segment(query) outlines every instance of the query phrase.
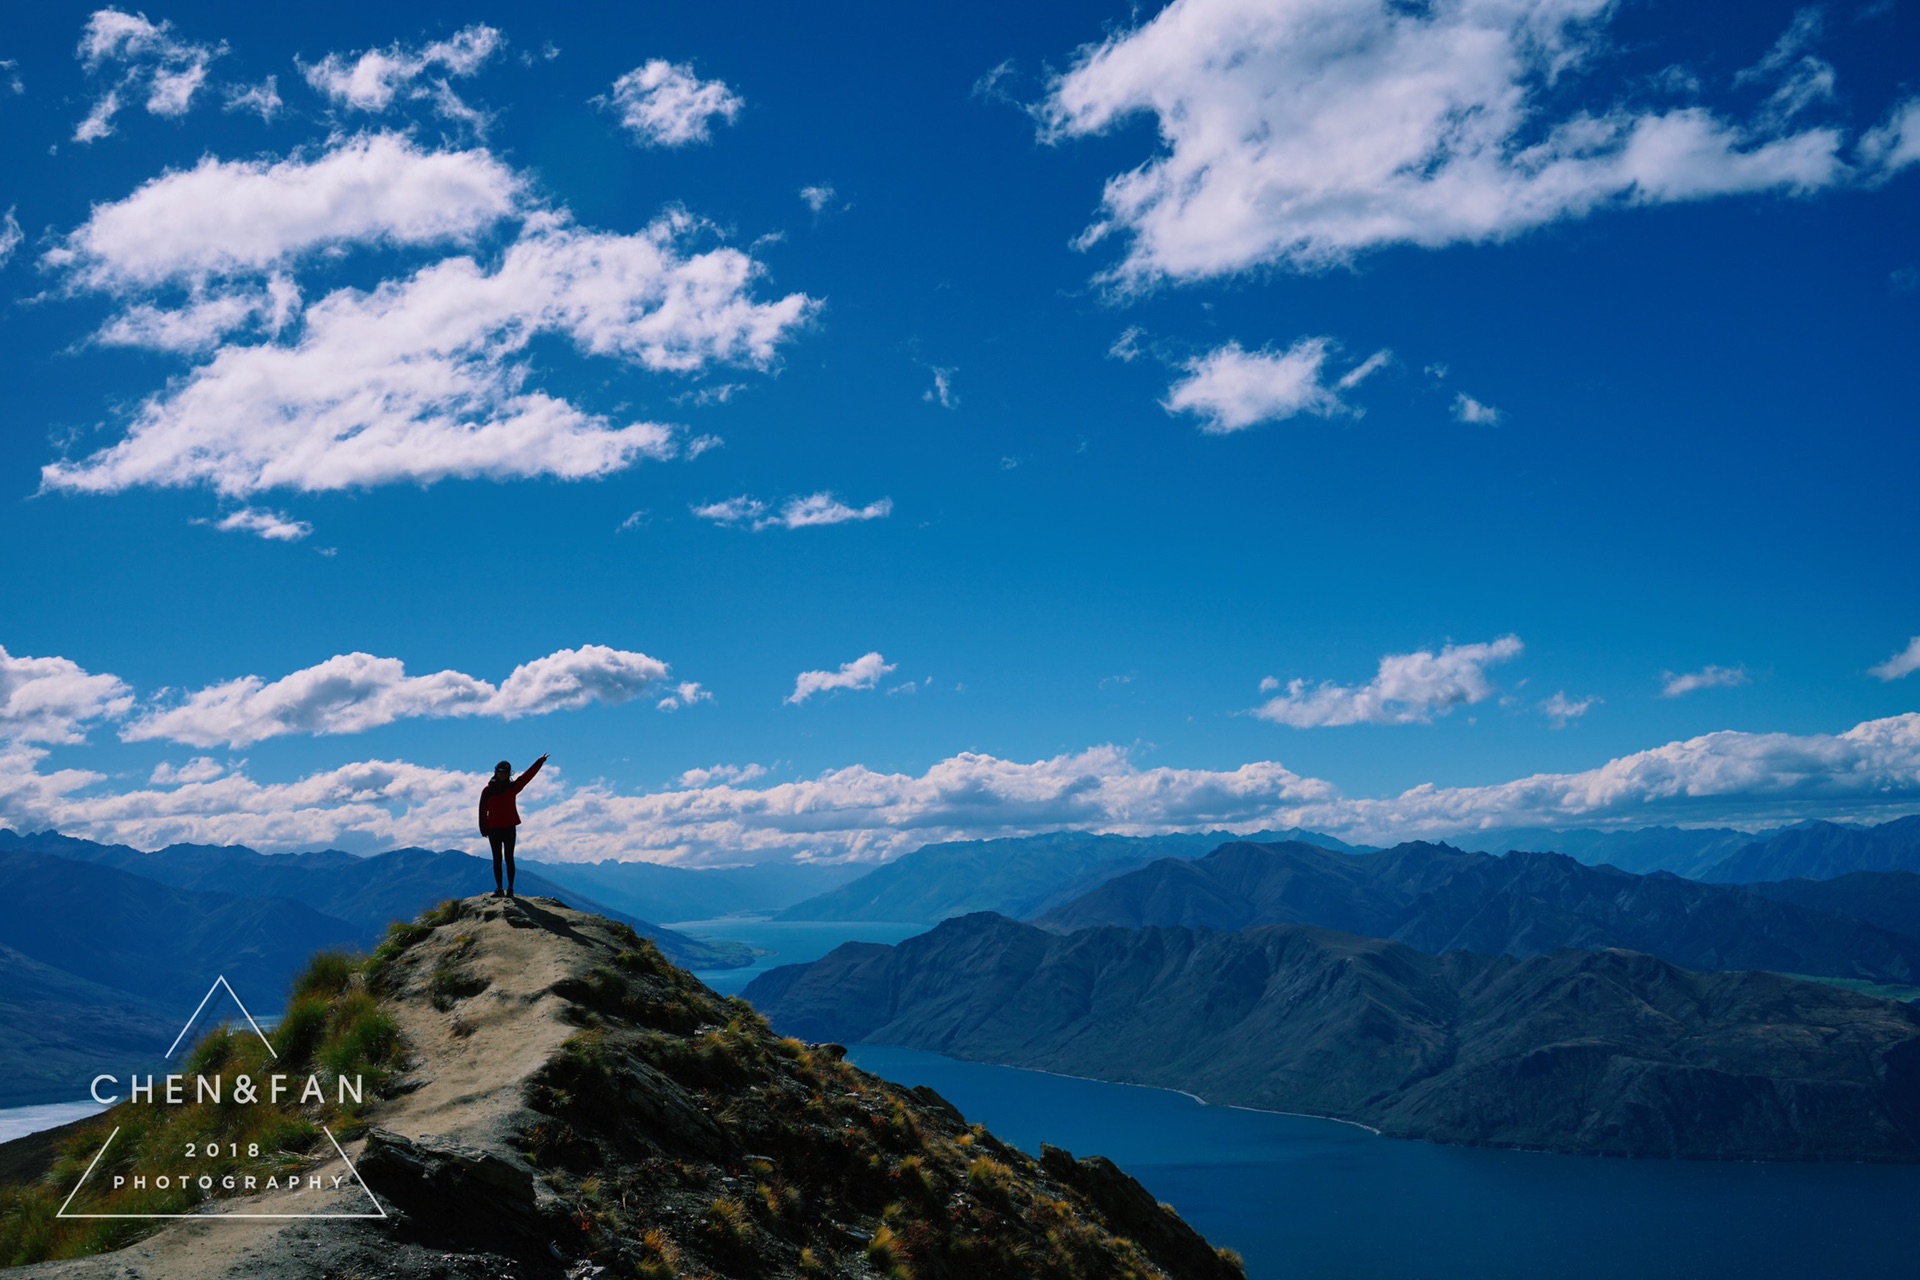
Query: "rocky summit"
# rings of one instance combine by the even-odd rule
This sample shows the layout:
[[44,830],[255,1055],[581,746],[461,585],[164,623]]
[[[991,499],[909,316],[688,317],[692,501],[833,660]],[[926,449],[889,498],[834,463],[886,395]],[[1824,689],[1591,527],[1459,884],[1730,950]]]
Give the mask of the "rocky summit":
[[[218,1143],[231,1108],[145,1113],[126,1104],[66,1140],[47,1168],[4,1189],[15,1223],[6,1239],[23,1276],[179,1279],[271,1277],[716,1277],[1060,1277],[1234,1280],[1242,1271],[1111,1162],[1046,1148],[1038,1160],[999,1141],[928,1088],[904,1089],[851,1067],[839,1046],[777,1037],[745,1002],[718,997],[625,925],[545,899],[452,901],[394,932],[369,963],[315,965],[274,1033],[275,1069],[365,1051],[372,1091],[364,1107],[246,1121],[289,1136],[265,1159],[297,1184],[295,1192],[207,1195],[178,1206],[187,1215],[74,1235],[50,1211],[113,1125],[164,1151],[184,1136]],[[100,1159],[74,1207],[102,1203],[95,1194],[128,1156]],[[362,1178],[309,1187],[307,1170],[346,1169],[345,1156]],[[194,1053],[200,1065],[237,1062],[211,1040]],[[255,1212],[370,1215],[386,1216],[237,1218]]]

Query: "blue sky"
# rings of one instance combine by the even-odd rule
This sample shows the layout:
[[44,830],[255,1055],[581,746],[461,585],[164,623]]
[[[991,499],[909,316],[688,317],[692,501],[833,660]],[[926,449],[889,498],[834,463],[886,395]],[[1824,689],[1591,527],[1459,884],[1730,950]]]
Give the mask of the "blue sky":
[[930,839],[1042,829],[1311,826],[1374,839],[1509,824],[1766,823],[1808,816],[1878,818],[1920,807],[1920,596],[1911,508],[1920,462],[1920,5],[1670,5],[1531,0],[1387,6],[1362,0],[1186,0],[1170,7],[635,7],[616,20],[534,6],[41,7],[0,27],[1,354],[11,392],[1,445],[0,822],[135,843],[236,840],[271,849],[470,843],[471,795],[495,759],[555,755],[527,800],[541,853],[715,862],[895,854]]

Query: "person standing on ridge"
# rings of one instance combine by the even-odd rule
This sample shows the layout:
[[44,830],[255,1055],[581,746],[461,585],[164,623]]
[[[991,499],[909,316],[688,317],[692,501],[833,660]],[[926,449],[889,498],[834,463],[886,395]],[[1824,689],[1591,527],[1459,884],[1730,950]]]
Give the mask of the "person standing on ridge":
[[[540,770],[549,755],[543,754],[518,778],[513,777],[510,762],[503,760],[496,765],[493,776],[483,789],[479,799],[478,815],[480,832],[488,841],[491,849],[496,886],[493,897],[514,897],[514,850],[517,826],[522,822],[516,806],[516,796]],[[502,867],[503,855],[505,868],[504,891],[502,887]]]

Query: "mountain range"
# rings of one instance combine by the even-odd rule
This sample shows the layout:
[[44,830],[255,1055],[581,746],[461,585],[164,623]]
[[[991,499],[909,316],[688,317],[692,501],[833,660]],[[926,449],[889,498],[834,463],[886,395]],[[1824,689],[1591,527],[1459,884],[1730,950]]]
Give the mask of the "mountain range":
[[1187,1090],[1214,1102],[1351,1119],[1395,1136],[1595,1154],[1732,1159],[1920,1160],[1920,1008],[1765,972],[1692,973],[1644,953],[1566,950],[1523,958],[1454,952],[1438,957],[1402,944],[1292,924],[1221,933],[1182,927],[1094,927],[1063,935],[985,913],[950,920],[899,945],[847,944],[812,964],[771,969],[744,992],[778,1029],[794,1036],[899,1045],[989,1062]]
[[[272,1130],[285,1145],[264,1167],[315,1175],[294,1190],[222,1193],[216,1154],[266,1127],[243,1107],[122,1105],[76,1127],[63,1144],[31,1139],[0,1147],[0,1165],[17,1179],[0,1190],[0,1261],[36,1262],[32,1275],[60,1280],[228,1280],[419,1276],[580,1280],[589,1276],[813,1278],[822,1277],[1133,1277],[1137,1280],[1243,1280],[1239,1260],[1216,1249],[1112,1162],[1043,1147],[1039,1159],[1007,1145],[930,1089],[899,1087],[850,1066],[841,1047],[779,1039],[743,1002],[722,999],[619,923],[542,898],[470,898],[445,904],[396,933],[393,945],[355,972],[314,968],[301,979],[309,1027],[381,1027],[364,1105],[334,1116],[289,1099],[278,1104]],[[210,1145],[205,1190],[117,1190],[111,1175],[177,1170],[186,1141]],[[177,1211],[189,1221],[101,1225],[54,1216],[67,1200],[81,1213]],[[273,1048],[298,1069],[349,1041],[313,1048],[283,1027]],[[230,1058],[249,1049],[245,1036],[210,1046]],[[332,1118],[341,1159],[315,1126]],[[213,1214],[250,1215],[209,1226]]]
[[[10,1031],[0,1042],[0,1106],[74,1100],[98,1069],[155,1062],[217,977],[224,976],[256,1016],[271,1015],[292,974],[319,948],[370,950],[393,922],[492,882],[490,862],[453,851],[402,849],[366,858],[338,852],[267,856],[243,847],[177,845],[152,853],[43,832],[26,836],[0,829],[0,901],[7,903],[8,925],[0,934],[0,1020]],[[746,964],[752,952],[741,944],[698,940],[649,924],[523,871],[516,886],[524,894],[561,896],[632,926],[681,963],[711,969]],[[225,997],[209,1017],[238,1016]]]
[[784,862],[699,870],[638,861],[552,862],[521,859],[521,868],[533,868],[546,879],[638,916],[657,921],[707,920],[730,915],[774,912],[834,888],[865,873],[866,867],[855,864],[815,864]]
[[1039,925],[1060,932],[1095,926],[1186,926],[1228,932],[1267,924],[1306,924],[1397,941],[1434,955],[1458,951],[1526,957],[1565,948],[1619,948],[1653,954],[1693,970],[1761,969],[1910,986],[1920,980],[1920,914],[1901,917],[1888,894],[1878,914],[1885,926],[1840,913],[1835,905],[1805,906],[1737,886],[1703,884],[1666,873],[1634,875],[1610,866],[1591,867],[1559,854],[1513,852],[1500,857],[1417,841],[1372,853],[1333,853],[1309,844],[1233,842],[1195,860],[1168,858],[1119,876],[1038,918]]
[[1120,874],[1162,858],[1196,858],[1232,839],[1298,840],[1345,852],[1358,848],[1328,836],[1296,829],[1243,837],[1223,832],[1136,836],[1062,832],[1012,838],[937,843],[924,846],[832,890],[796,904],[779,913],[778,919],[800,921],[876,921],[931,924],[952,916],[987,910],[1021,919],[1039,915]]

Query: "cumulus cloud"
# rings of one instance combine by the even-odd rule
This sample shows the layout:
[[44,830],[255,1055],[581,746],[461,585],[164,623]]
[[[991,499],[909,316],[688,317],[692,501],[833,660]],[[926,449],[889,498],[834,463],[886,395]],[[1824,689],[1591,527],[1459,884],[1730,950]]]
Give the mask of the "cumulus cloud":
[[769,770],[757,762],[744,765],[722,764],[686,770],[678,776],[676,783],[677,787],[698,789],[717,784],[737,784],[754,781],[767,775]]
[[[1425,650],[1381,657],[1375,679],[1362,686],[1342,686],[1326,682],[1310,689],[1302,679],[1289,682],[1284,691],[1253,710],[1255,717],[1298,728],[1348,725],[1425,723],[1460,706],[1482,702],[1496,691],[1485,673],[1488,667],[1519,655],[1524,647],[1516,636],[1509,635],[1487,643],[1445,646],[1438,654]],[[1278,685],[1263,683],[1263,692]]]
[[517,209],[524,181],[485,150],[425,151],[401,134],[377,133],[336,140],[316,155],[298,155],[278,161],[224,161],[205,156],[193,169],[172,171],[146,182],[124,199],[95,206],[87,220],[42,257],[43,266],[61,272],[71,286],[112,292],[273,271],[317,250],[349,244],[411,246],[468,240]]
[[[642,144],[673,147],[709,140],[711,122],[717,119],[731,122],[745,103],[722,80],[701,81],[690,65],[653,59],[616,79],[607,104],[619,114],[621,124]],[[830,198],[832,188],[822,188]]]
[[[1128,751],[1110,745],[1028,762],[962,752],[916,774],[882,773],[856,764],[797,781],[751,788],[758,775],[691,772],[672,790],[635,795],[602,783],[574,786],[552,765],[538,782],[541,831],[557,858],[641,857],[666,862],[727,864],[790,857],[882,859],[937,841],[1022,835],[1061,828],[1144,835],[1175,830],[1260,830],[1304,826],[1374,843],[1514,826],[1614,826],[1671,823],[1764,826],[1811,816],[1884,819],[1920,806],[1920,714],[1908,713],[1831,734],[1714,733],[1626,755],[1584,771],[1536,775],[1486,786],[1413,788],[1384,798],[1347,798],[1332,784],[1263,760],[1225,771],[1142,766]],[[484,775],[385,760],[352,763],[285,782],[258,782],[241,767],[200,781],[114,793],[100,790],[102,775],[78,770],[40,771],[44,750],[0,745],[0,820],[19,829],[53,826],[71,834],[153,848],[175,841],[236,842],[271,850],[335,846],[367,851],[404,845],[470,846],[472,797]]]
[[312,525],[305,521],[297,520],[279,512],[244,506],[215,522],[214,527],[220,531],[250,533],[270,541],[298,541],[310,536],[313,531]]
[[0,746],[10,743],[42,743],[69,744],[83,741],[89,721],[123,716],[133,706],[131,689],[116,676],[90,673],[65,657],[13,656],[0,647]]
[[593,702],[622,703],[666,679],[667,665],[645,654],[589,645],[560,651],[518,666],[499,686],[458,671],[446,670],[423,676],[407,676],[402,661],[359,652],[340,655],[270,682],[253,675],[197,690],[172,707],[151,709],[122,729],[124,741],[167,740],[200,747],[223,745],[237,749],[267,739],[295,734],[329,735],[359,733],[403,719],[480,715],[507,720],[579,708]]
[[773,528],[797,529],[885,518],[891,514],[893,503],[885,497],[861,507],[855,507],[841,501],[830,492],[822,491],[807,495],[790,497],[776,507],[746,495],[690,508],[695,516],[726,526],[747,526],[757,531]]
[[1235,341],[1185,363],[1186,376],[1173,384],[1162,404],[1169,413],[1188,412],[1200,417],[1202,431],[1211,434],[1231,433],[1267,421],[1280,421],[1306,412],[1324,417],[1353,410],[1340,399],[1338,391],[1351,388],[1385,364],[1390,353],[1380,351],[1339,379],[1335,386],[1329,386],[1322,378],[1333,344],[1328,337],[1301,338],[1283,352],[1264,350],[1248,353]]
[[802,187],[799,192],[800,197],[814,214],[819,215],[835,200],[835,189],[829,184],[819,184]]
[[483,124],[484,119],[454,94],[448,80],[472,75],[505,43],[499,31],[481,23],[465,27],[447,39],[412,48],[396,43],[386,50],[369,50],[355,55],[329,54],[313,65],[298,64],[308,84],[335,105],[367,113],[384,113],[398,100],[421,100],[430,103],[442,116],[469,124]]
[[162,762],[153,768],[149,781],[153,786],[170,786],[209,781],[226,773],[226,766],[205,755],[193,758],[183,765],[176,766],[168,762]]
[[1920,669],[1920,636],[1914,636],[1905,649],[1891,656],[1883,663],[1868,670],[1870,674],[1883,681],[1890,681],[1902,678]]
[[786,704],[799,705],[816,694],[831,691],[872,689],[884,677],[896,670],[896,665],[887,663],[879,652],[870,652],[830,672],[819,670],[802,671],[797,678],[793,693],[785,699]]
[[1457,393],[1451,409],[1455,420],[1472,425],[1497,425],[1503,418],[1501,411],[1494,407],[1483,403],[1463,393]]
[[1710,665],[1699,671],[1685,674],[1664,673],[1661,697],[1676,698],[1701,689],[1742,686],[1750,683],[1750,676],[1742,666],[1729,667]]
[[211,62],[226,49],[184,40],[175,35],[172,22],[151,23],[144,15],[129,14],[113,9],[101,9],[90,15],[76,53],[91,81],[108,83],[73,134],[73,140],[87,144],[114,133],[113,119],[128,102],[139,99],[150,114],[176,118],[187,113],[196,94],[205,83]]
[[231,334],[257,326],[270,335],[280,333],[299,310],[300,290],[288,277],[275,275],[264,284],[193,290],[186,302],[171,307],[142,302],[129,305],[108,320],[93,337],[101,345],[138,347],[181,354],[197,354],[212,350]]
[[1602,700],[1594,695],[1575,700],[1562,691],[1558,691],[1540,704],[1540,710],[1548,716],[1553,728],[1562,728],[1583,716]]
[[236,499],[274,488],[314,491],[458,477],[596,477],[678,451],[674,429],[648,421],[622,425],[528,386],[527,345],[544,334],[568,339],[584,355],[610,357],[657,371],[691,372],[713,362],[769,365],[777,343],[809,316],[817,304],[802,294],[762,303],[750,296],[760,265],[726,246],[693,253],[682,246],[698,225],[685,213],[670,214],[638,234],[583,231],[558,214],[536,213],[495,263],[455,254],[371,292],[339,288],[308,308],[293,341],[224,345],[204,364],[140,405],[123,440],[82,459],[53,463],[42,470],[46,489],[102,493],[137,487],[205,485]]
[[[1209,278],[1270,264],[1308,270],[1345,262],[1363,251],[1397,243],[1429,247],[1495,240],[1608,205],[1654,204],[1765,190],[1810,191],[1848,179],[1839,129],[1788,126],[1784,102],[1747,125],[1692,102],[1658,108],[1618,102],[1565,112],[1551,107],[1545,90],[1606,53],[1613,0],[1446,0],[1415,6],[1378,0],[1177,0],[1145,23],[1091,46],[1054,82],[1039,109],[1048,137],[1099,134],[1141,113],[1157,118],[1162,150],[1106,183],[1100,216],[1079,239],[1083,247],[1113,235],[1128,237],[1124,256],[1103,278],[1124,289]],[[1803,82],[1793,93],[1809,101],[1815,90]]]
[[701,702],[712,700],[713,695],[698,682],[687,681],[676,684],[671,691],[657,701],[656,705],[660,710],[669,712]]

